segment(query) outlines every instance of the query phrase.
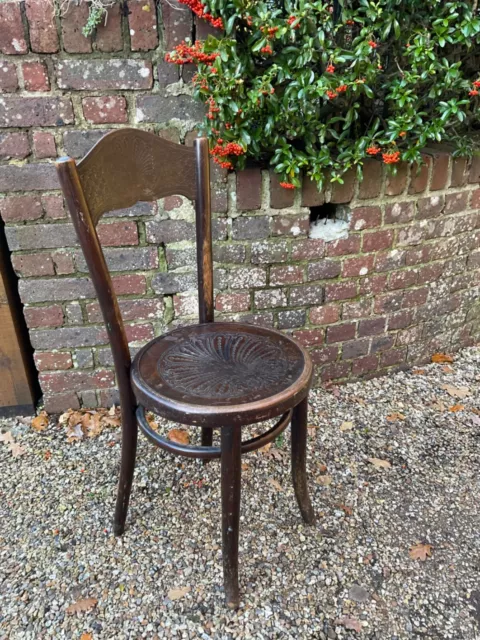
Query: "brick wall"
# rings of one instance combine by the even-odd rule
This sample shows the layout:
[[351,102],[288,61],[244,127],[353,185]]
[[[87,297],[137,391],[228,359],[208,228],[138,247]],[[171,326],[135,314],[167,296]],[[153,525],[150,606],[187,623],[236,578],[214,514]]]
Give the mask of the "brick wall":
[[[291,332],[309,348],[318,370],[317,382],[376,375],[425,361],[437,350],[453,351],[478,340],[480,307],[477,302],[480,271],[480,159],[469,163],[432,149],[419,173],[401,165],[395,178],[386,176],[380,162],[367,162],[363,183],[348,175],[343,185],[336,185],[321,194],[307,179],[295,194],[280,187],[276,176],[254,168],[230,176],[213,167],[216,318],[242,319]],[[163,52],[193,32],[191,12],[174,10],[170,0],[157,8],[153,0],[129,1],[129,16],[116,7],[92,39],[80,34],[86,19],[85,5],[73,5],[63,20],[53,16],[50,0],[0,3],[0,208],[15,269],[47,409],[55,412],[69,407],[109,405],[116,396],[112,359],[94,292],[60,193],[52,160],[61,153],[80,158],[106,130],[131,124],[190,145],[200,110],[188,94],[188,85],[179,82],[178,69],[163,62]],[[107,215],[99,227],[133,350],[150,338],[197,317],[193,207],[183,198],[174,196],[152,204],[140,203],[130,209]],[[326,201],[351,206],[349,236],[330,242],[308,238],[310,208]],[[208,31],[199,23],[195,30],[202,38]],[[184,69],[185,81],[191,78],[192,70]]]

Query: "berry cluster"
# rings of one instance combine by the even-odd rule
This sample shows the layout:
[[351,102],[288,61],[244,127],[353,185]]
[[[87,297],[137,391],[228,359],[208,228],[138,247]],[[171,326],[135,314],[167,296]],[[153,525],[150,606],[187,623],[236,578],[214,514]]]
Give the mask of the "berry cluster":
[[186,5],[191,9],[194,14],[210,23],[214,28],[223,29],[223,20],[220,18],[215,18],[209,13],[205,10],[205,6],[198,0],[179,0],[180,3]]
[[395,164],[399,162],[400,160],[400,151],[393,151],[391,152],[386,152],[382,154],[383,162],[386,164]]
[[261,29],[262,33],[268,37],[268,39],[273,39],[276,33],[279,29],[279,27],[278,26],[274,27],[270,27],[262,26]]
[[[293,25],[293,24],[297,19],[297,17],[293,15],[287,19],[287,24],[291,26]],[[299,29],[300,27],[300,23],[299,23],[294,26],[294,29]]]
[[479,95],[480,81],[480,80],[477,80],[473,82],[473,89],[469,91],[469,95],[473,97]]
[[374,156],[380,153],[381,151],[382,150],[378,147],[374,145],[371,145],[373,146],[369,146],[366,150],[366,153],[371,156]]
[[240,144],[233,142],[228,143],[223,146],[224,142],[222,138],[219,138],[216,145],[210,150],[210,153],[213,157],[214,162],[224,169],[233,169],[233,164],[224,158],[230,155],[239,156],[245,153],[244,148]]
[[266,45],[266,46],[260,49],[260,52],[264,54],[268,54],[269,55],[273,53],[273,51],[270,45]]
[[295,185],[294,185],[290,183],[284,182],[280,182],[280,186],[284,188],[284,189],[291,190],[295,189]]
[[335,71],[335,67],[331,62],[326,68],[326,72],[329,73],[333,74]]
[[203,43],[197,40],[193,46],[190,46],[184,41],[175,47],[174,52],[165,54],[165,60],[168,62],[180,65],[188,64],[192,63],[197,64],[202,63],[211,65],[220,54],[216,52],[208,54],[203,52]]
[[209,110],[207,116],[208,120],[213,120],[215,117],[215,113],[219,113],[220,109],[216,104],[216,103],[213,97],[209,97],[205,103],[209,105]]

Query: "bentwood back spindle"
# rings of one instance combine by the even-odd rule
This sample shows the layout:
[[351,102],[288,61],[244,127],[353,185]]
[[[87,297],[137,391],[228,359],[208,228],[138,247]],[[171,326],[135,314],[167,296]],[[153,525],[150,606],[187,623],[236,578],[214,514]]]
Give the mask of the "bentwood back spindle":
[[[238,567],[241,455],[259,448],[272,441],[290,424],[292,429],[292,476],[295,493],[304,521],[314,523],[314,515],[308,493],[306,472],[307,403],[312,374],[312,365],[309,355],[295,340],[280,332],[247,324],[214,322],[211,221],[208,141],[204,138],[195,139],[193,148],[172,143],[146,131],[123,129],[105,135],[78,165],[72,158],[60,158],[57,163],[59,178],[98,297],[110,341],[120,395],[122,422],[122,459],[113,531],[120,536],[124,531],[135,464],[138,427],[153,444],[175,454],[206,459],[221,458],[222,528],[225,595],[228,607],[239,607]],[[178,329],[156,338],[143,347],[132,362],[120,311],[96,228],[104,213],[134,205],[137,201],[152,201],[177,193],[195,201],[199,302],[199,324]],[[150,427],[145,416],[146,409],[174,421],[202,429],[201,446],[183,445],[164,438]],[[279,417],[276,424],[260,436],[242,442],[242,426]],[[221,430],[221,446],[212,446],[212,429]]]

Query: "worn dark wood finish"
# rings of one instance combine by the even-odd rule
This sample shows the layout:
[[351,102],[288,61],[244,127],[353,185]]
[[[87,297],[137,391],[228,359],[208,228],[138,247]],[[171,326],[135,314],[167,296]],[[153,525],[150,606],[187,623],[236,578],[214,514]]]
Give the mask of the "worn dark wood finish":
[[[149,440],[172,453],[205,459],[220,458],[222,471],[222,520],[225,591],[228,605],[235,608],[239,605],[238,574],[238,552],[241,454],[268,444],[292,422],[292,471],[295,491],[303,517],[308,522],[315,521],[308,495],[305,467],[307,397],[312,377],[312,364],[309,355],[295,340],[280,332],[251,325],[231,323],[214,323],[212,251],[208,144],[205,138],[195,140],[193,149],[173,144],[147,132],[124,129],[107,134],[78,165],[71,158],[61,158],[57,164],[60,181],[101,306],[113,354],[122,410],[122,460],[114,522],[114,533],[121,534],[124,529],[135,464],[138,425]],[[97,223],[105,212],[130,206],[141,200],[152,200],[172,194],[180,194],[195,200],[200,324],[181,328],[154,339],[139,352],[132,363],[121,315],[96,230]],[[145,417],[145,408],[180,423],[202,427],[202,447],[180,445],[163,438],[151,429]],[[241,443],[241,426],[282,416],[273,427],[261,435]],[[212,428],[221,429],[221,447],[212,446]]]

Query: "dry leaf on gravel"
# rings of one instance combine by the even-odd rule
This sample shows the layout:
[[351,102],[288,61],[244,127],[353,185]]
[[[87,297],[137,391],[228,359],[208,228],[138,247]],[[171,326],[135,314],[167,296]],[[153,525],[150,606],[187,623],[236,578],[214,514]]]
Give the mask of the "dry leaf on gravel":
[[462,399],[466,397],[470,394],[470,389],[467,387],[461,386],[463,387],[457,387],[447,384],[441,384],[441,388],[445,390],[449,395],[453,397]]
[[418,543],[418,544],[412,546],[409,551],[409,555],[412,560],[416,560],[425,561],[427,558],[427,556],[431,556],[433,547],[429,544]]
[[93,640],[93,637],[91,633],[87,633],[85,632],[80,636],[80,640]]
[[120,409],[114,406],[108,410],[104,409],[75,411],[71,409],[60,416],[59,421],[59,425],[67,427],[67,439],[69,443],[88,438],[96,438],[102,433],[105,427],[111,427],[116,428],[121,425]]
[[12,442],[8,444],[13,457],[16,458],[21,456],[25,454],[26,453],[26,449],[19,444],[14,442]]
[[187,445],[190,443],[189,435],[187,431],[179,429],[171,429],[168,434],[168,438],[174,442]]
[[14,442],[13,436],[12,435],[10,431],[8,431],[4,433],[0,433],[0,442],[10,443]]
[[391,414],[386,416],[386,420],[390,422],[402,421],[405,420],[405,415],[402,415],[404,414],[397,412],[395,412]]
[[453,363],[454,360],[453,357],[447,354],[439,353],[435,353],[437,354],[432,355],[431,361],[434,363],[440,364],[447,363]]
[[371,464],[377,468],[383,468],[387,469],[392,467],[391,463],[386,460],[375,458],[368,458],[368,460]]
[[355,618],[351,616],[343,616],[340,618],[335,620],[336,625],[342,626],[346,629],[355,631],[359,633],[362,629],[361,623]]
[[71,614],[89,611],[94,608],[97,604],[98,600],[95,598],[85,598],[81,599],[67,607],[66,612],[67,614]]
[[446,365],[442,367],[442,372],[445,373],[450,374],[454,373],[454,369],[448,365]]
[[465,406],[461,404],[456,404],[448,408],[448,410],[451,412],[457,412],[461,411],[465,409]]
[[169,590],[167,596],[169,600],[177,600],[185,596],[191,589],[192,588],[188,586],[186,587],[176,588]]
[[48,427],[49,421],[48,415],[46,411],[42,411],[39,415],[32,419],[31,426],[35,431],[39,432],[43,431]]
[[416,369],[412,371],[413,376],[414,375],[424,375],[425,373],[425,369]]
[[353,429],[354,423],[350,421],[344,421],[340,426],[340,431],[345,432]]
[[331,484],[332,480],[332,476],[327,475],[317,476],[317,482],[320,484],[324,486],[328,486]]
[[283,491],[283,488],[278,481],[272,478],[269,478],[268,481],[277,491]]

